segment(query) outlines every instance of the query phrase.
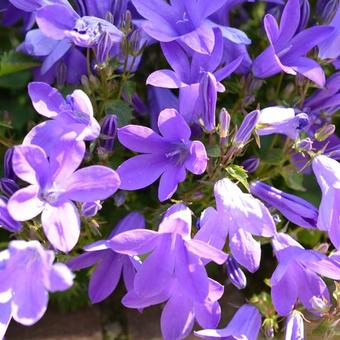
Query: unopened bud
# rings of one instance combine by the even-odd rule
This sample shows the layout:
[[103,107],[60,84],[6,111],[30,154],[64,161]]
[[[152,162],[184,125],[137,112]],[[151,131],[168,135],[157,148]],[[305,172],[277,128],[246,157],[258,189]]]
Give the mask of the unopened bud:
[[248,114],[247,114],[242,123],[234,138],[233,142],[233,146],[238,149],[242,149],[244,146],[248,141],[257,123],[260,115],[260,111],[259,110],[255,110]]
[[2,193],[8,197],[11,197],[16,191],[20,189],[16,182],[13,180],[9,178],[1,178],[0,181],[0,189]]
[[118,207],[122,206],[125,202],[126,200],[126,196],[124,192],[122,191],[120,191],[114,195],[113,198],[116,206]]
[[229,256],[226,262],[226,267],[228,276],[232,284],[239,289],[243,289],[246,287],[247,283],[246,277],[242,270],[241,269],[238,264],[232,256]]
[[338,0],[318,0],[316,6],[316,12],[320,18],[323,24],[327,25],[330,24],[334,17],[338,9],[340,1]]
[[100,65],[104,64],[107,60],[110,54],[113,44],[113,40],[112,42],[111,35],[106,31],[105,31],[100,35],[96,49],[96,56],[98,64]]
[[219,116],[219,129],[220,141],[221,145],[223,145],[227,143],[229,134],[230,123],[231,119],[230,115],[226,109],[224,108],[221,109]]
[[118,119],[116,115],[112,114],[108,114],[104,119],[101,128],[100,145],[107,153],[111,153],[113,149],[113,146],[115,138],[117,133]]
[[293,340],[304,339],[304,327],[303,318],[301,313],[295,310],[287,317],[286,329],[285,340]]
[[306,151],[311,151],[313,146],[313,142],[310,138],[306,138],[301,140],[296,143],[296,147],[299,151],[303,151],[308,152]]
[[316,296],[313,296],[310,300],[311,305],[314,310],[320,313],[326,313],[329,309],[329,305],[327,300]]
[[316,140],[321,142],[324,141],[334,133],[336,128],[335,125],[331,124],[327,125],[325,125],[316,131],[315,135],[314,136]]
[[4,156],[4,177],[7,178],[15,180],[16,179],[16,175],[14,172],[12,164],[12,160],[14,149],[15,148],[8,148]]
[[250,157],[244,161],[242,163],[243,168],[249,173],[251,173],[255,172],[258,167],[260,163],[260,159],[259,158],[255,156],[252,156]]
[[102,207],[102,206],[100,203],[100,201],[96,201],[92,202],[86,202],[82,204],[81,211],[82,216],[86,217],[87,218],[95,216]]

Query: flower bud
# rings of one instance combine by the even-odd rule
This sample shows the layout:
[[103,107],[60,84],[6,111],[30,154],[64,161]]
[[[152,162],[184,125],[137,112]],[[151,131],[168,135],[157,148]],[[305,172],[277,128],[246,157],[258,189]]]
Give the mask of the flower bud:
[[115,0],[113,5],[113,9],[112,11],[113,15],[112,24],[119,28],[121,24],[125,13],[127,9],[128,0]]
[[260,112],[259,110],[255,110],[248,114],[247,114],[242,123],[234,138],[233,142],[233,146],[237,148],[238,149],[242,149],[244,146],[248,141],[257,123],[259,118]]
[[275,333],[275,329],[276,323],[275,325],[275,320],[271,318],[266,318],[263,323],[263,326],[265,337],[270,339],[274,338]]
[[7,208],[7,199],[4,197],[0,196],[0,226],[6,229],[11,232],[15,232],[19,231],[22,227],[21,223],[18,223],[20,222],[14,220],[9,214]]
[[67,80],[67,67],[65,63],[66,62],[61,61],[58,65],[57,68],[56,77],[56,81],[59,87],[64,86]]
[[327,125],[325,125],[316,131],[315,135],[314,136],[316,140],[321,142],[324,141],[334,133],[336,128],[335,125],[331,124]]
[[87,218],[95,216],[102,207],[102,206],[100,203],[100,201],[95,201],[93,202],[86,202],[82,204],[81,211],[81,215]]
[[230,115],[226,109],[224,108],[221,109],[219,116],[219,129],[220,141],[221,145],[223,145],[227,143],[228,139],[230,124],[231,119]]
[[309,138],[305,138],[296,143],[296,148],[300,151],[311,151],[313,146],[313,141]]
[[7,178],[15,180],[16,179],[16,175],[14,172],[12,165],[12,160],[14,149],[15,148],[9,148],[6,152],[4,158],[4,177]]
[[304,325],[302,315],[301,313],[295,310],[287,317],[285,340],[303,340],[304,338]]
[[322,314],[327,312],[329,310],[329,306],[328,301],[319,297],[315,296],[313,296],[310,301],[311,304],[313,309],[317,312],[322,313]]
[[107,31],[105,31],[100,35],[96,49],[96,53],[97,63],[100,65],[104,64],[107,60],[110,54],[110,52],[113,46],[113,42],[110,35]]
[[113,198],[116,206],[118,207],[122,206],[125,202],[126,200],[126,196],[124,192],[122,191],[120,191],[114,195]]
[[318,216],[318,210],[315,206],[301,198],[297,196],[290,194],[284,192],[268,185],[260,181],[255,182],[251,183],[250,188],[251,193],[269,205],[275,208],[279,211],[290,221],[297,225],[302,227],[315,229],[317,224]]
[[316,12],[320,18],[323,24],[327,25],[330,24],[334,17],[338,9],[339,5],[339,0],[318,0],[316,6]]
[[0,191],[5,195],[8,197],[11,197],[16,191],[20,189],[16,182],[13,180],[9,178],[1,178],[0,181]]
[[110,114],[106,115],[102,123],[101,130],[100,145],[107,153],[111,153],[113,149],[114,140],[116,136],[117,132],[118,120],[117,116],[113,114]]
[[215,76],[209,72],[205,72],[202,77],[199,85],[200,105],[199,109],[201,118],[202,118],[205,129],[209,132],[213,131],[215,127],[216,123],[215,113],[216,109],[217,97],[217,82]]
[[247,283],[246,277],[242,270],[241,269],[238,264],[232,256],[229,256],[226,262],[226,267],[228,276],[232,284],[239,289],[243,289],[246,287]]
[[252,156],[250,157],[244,161],[242,163],[243,168],[249,173],[251,173],[255,172],[258,167],[260,163],[260,159],[259,158],[255,156]]
[[309,0],[300,0],[300,12],[301,10],[300,18],[300,22],[298,27],[298,31],[302,31],[307,25],[309,20],[310,14],[310,7]]
[[140,55],[142,53],[143,49],[142,31],[140,29],[136,29],[138,30],[133,31],[129,38],[129,51],[131,55],[136,57]]

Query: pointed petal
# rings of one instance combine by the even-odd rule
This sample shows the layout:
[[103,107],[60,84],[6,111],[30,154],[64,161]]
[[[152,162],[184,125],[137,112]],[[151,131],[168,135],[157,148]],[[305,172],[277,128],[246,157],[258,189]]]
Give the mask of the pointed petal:
[[201,258],[214,261],[216,263],[221,265],[222,264],[227,260],[228,256],[227,254],[211,246],[204,242],[197,239],[193,239],[195,240],[187,240],[185,241],[185,245],[188,251],[189,251]]
[[296,32],[300,21],[300,4],[299,0],[288,0],[286,6],[285,6],[281,17],[280,24],[280,35],[279,39],[278,44],[283,44],[290,40]]

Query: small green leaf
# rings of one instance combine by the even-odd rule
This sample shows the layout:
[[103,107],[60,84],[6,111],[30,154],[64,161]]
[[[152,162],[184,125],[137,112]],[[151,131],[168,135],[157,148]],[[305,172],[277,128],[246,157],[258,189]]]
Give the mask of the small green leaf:
[[0,58],[0,77],[11,74],[38,66],[39,64],[27,56],[21,54],[14,51],[9,51],[11,52],[6,52],[1,55]]
[[212,145],[214,146],[209,146],[206,148],[208,156],[208,157],[215,158],[220,157],[221,153],[221,150],[219,146],[217,145]]
[[112,100],[108,101],[105,105],[105,109],[106,111],[111,113],[117,115],[118,119],[118,126],[121,127],[127,125],[131,122],[132,116],[132,110],[130,106],[124,101],[123,101],[119,99],[117,100]]
[[249,185],[247,179],[248,179],[248,175],[246,171],[242,166],[234,165],[230,165],[229,167],[225,168],[229,176],[239,182],[249,191]]
[[305,187],[303,185],[303,175],[300,173],[298,173],[292,169],[288,168],[289,169],[285,168],[281,173],[281,174],[284,179],[287,186],[292,189],[298,191],[306,191]]

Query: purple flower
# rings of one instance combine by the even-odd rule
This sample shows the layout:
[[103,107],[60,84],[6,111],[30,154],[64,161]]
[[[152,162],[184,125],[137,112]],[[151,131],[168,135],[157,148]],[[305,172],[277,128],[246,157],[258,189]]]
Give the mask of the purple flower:
[[110,239],[117,235],[125,231],[144,228],[145,221],[143,216],[136,212],[132,212],[123,218],[117,225],[107,240],[99,241],[84,247],[85,253],[72,259],[68,262],[68,266],[73,270],[77,270],[96,265],[96,268],[93,272],[89,284],[89,296],[92,303],[97,303],[107,298],[115,289],[122,274],[123,276],[125,285],[128,290],[133,289],[133,282],[136,270],[136,266],[141,265],[138,259],[125,255],[117,253],[110,247]]
[[256,196],[269,205],[277,209],[290,221],[295,224],[305,228],[316,228],[318,217],[318,209],[313,205],[307,201],[299,197],[282,191],[276,188],[270,186],[260,181],[256,181],[251,184],[250,189],[252,194]]
[[271,292],[273,304],[277,312],[281,315],[287,315],[292,311],[298,299],[309,311],[317,313],[314,307],[313,300],[316,298],[330,302],[329,292],[325,283],[318,275],[321,275],[336,280],[340,280],[340,267],[338,263],[325,255],[313,250],[306,250],[297,242],[288,235],[280,233],[273,239],[273,245],[276,256],[278,260],[278,265],[273,274],[270,281],[272,287]]
[[323,155],[316,156],[312,163],[312,167],[322,192],[322,198],[319,209],[319,215],[317,223],[317,227],[321,230],[327,231],[331,241],[338,250],[340,247],[340,212],[339,208],[340,190],[340,164],[335,160]]
[[258,200],[249,194],[243,193],[236,184],[226,178],[219,181],[215,184],[214,191],[217,209],[210,207],[203,212],[200,222],[201,227],[195,238],[205,242],[219,249],[223,248],[225,244],[228,233],[229,235],[229,246],[232,254],[235,260],[250,271],[255,272],[258,268],[260,264],[261,252],[261,247],[259,242],[255,241],[252,235],[267,237],[273,236],[276,233],[274,221],[267,208]]
[[24,139],[23,144],[34,144],[43,148],[48,154],[52,151],[63,136],[69,135],[70,139],[74,139],[77,141],[92,140],[98,137],[100,133],[100,127],[93,114],[93,108],[90,100],[86,94],[80,90],[76,90],[64,99],[60,92],[56,89],[47,84],[38,82],[29,83],[28,91],[34,107],[38,113],[51,119],[39,124],[32,129]]
[[191,211],[181,203],[169,208],[157,232],[149,230],[132,230],[121,233],[110,240],[109,244],[112,249],[120,253],[132,256],[150,253],[138,269],[135,276],[133,289],[129,291],[123,299],[123,304],[131,308],[142,308],[167,301],[162,313],[161,322],[162,333],[165,339],[181,339],[189,334],[193,326],[195,318],[202,327],[215,327],[219,321],[220,313],[220,308],[217,301],[223,294],[223,286],[208,278],[203,261],[213,261],[221,265],[227,258],[226,254],[196,239],[191,239]]
[[15,147],[13,158],[13,168],[19,178],[31,185],[19,190],[11,197],[8,203],[8,209],[11,216],[18,221],[27,221],[42,213],[41,220],[43,229],[47,238],[56,249],[66,252],[70,251],[78,241],[80,230],[80,220],[78,210],[72,201],[81,202],[88,202],[106,199],[116,191],[120,183],[118,175],[112,169],[102,166],[90,166],[76,171],[84,156],[84,148],[72,150],[64,154],[62,159],[53,155],[48,159],[44,150],[34,145],[22,146]]
[[305,56],[312,48],[321,42],[331,34],[334,29],[330,27],[320,26],[315,26],[296,34],[300,21],[300,5],[299,0],[288,0],[282,15],[279,28],[274,16],[266,14],[264,21],[265,29],[271,45],[260,55],[256,58],[253,64],[253,72],[256,77],[262,78],[266,78],[276,74],[282,71],[289,74],[296,75],[297,73],[301,74],[314,82],[319,86],[323,87],[325,83],[325,76],[323,71],[319,64],[313,60]]
[[177,204],[169,208],[159,227],[158,232],[150,230],[137,229],[120,233],[109,241],[109,246],[117,252],[132,256],[150,253],[137,272],[134,281],[134,292],[142,298],[151,298],[158,295],[171,285],[172,279],[176,278],[181,287],[182,292],[188,295],[195,301],[203,303],[209,294],[209,280],[202,259],[215,262],[221,264],[226,261],[227,255],[221,251],[197,239],[191,239],[191,212],[187,207],[182,204]]
[[256,133],[261,136],[265,135],[276,134],[274,133],[286,135],[292,139],[296,139],[299,135],[300,131],[304,129],[308,125],[309,121],[308,115],[304,113],[298,113],[296,116],[294,109],[290,108],[278,107],[269,107],[261,110],[257,124]]
[[0,196],[0,226],[11,232],[17,232],[21,230],[22,226],[19,222],[14,220],[10,215],[7,208],[7,202],[8,202],[7,198]]
[[172,88],[180,88],[179,97],[180,105],[179,110],[188,122],[195,120],[196,106],[201,105],[198,101],[199,95],[199,84],[205,72],[209,72],[215,76],[217,83],[216,85],[219,92],[224,92],[225,88],[221,81],[229,76],[241,63],[243,56],[238,56],[232,61],[226,65],[222,62],[223,52],[223,38],[220,29],[214,29],[215,43],[214,47],[210,55],[205,55],[198,53],[192,53],[176,42],[161,43],[162,51],[173,70],[164,69],[153,72],[147,79],[146,83],[157,87]]
[[285,340],[303,340],[304,338],[304,327],[303,318],[302,314],[298,311],[294,310],[289,316],[287,319],[286,325],[286,329]]
[[[340,56],[340,46],[339,48],[340,40],[340,7],[338,4],[337,11],[329,25],[330,26],[334,28],[334,31],[329,34],[326,40],[321,41],[319,44],[319,57],[322,59],[335,59]],[[327,1],[331,3],[333,1]]]
[[239,308],[227,326],[223,329],[207,329],[199,331],[195,331],[195,335],[201,338],[208,339],[213,339],[217,338],[224,339],[239,339],[256,340],[260,331],[261,327],[261,315],[256,307],[248,304],[246,304]]
[[65,6],[61,4],[51,4],[43,7],[37,11],[36,18],[37,23],[41,31],[48,37],[55,40],[63,40],[66,38],[77,46],[84,47],[96,47],[101,36],[105,31],[109,34],[112,42],[119,43],[123,35],[113,24],[103,19],[91,16],[85,16],[81,17],[69,6]]
[[[156,40],[163,42],[168,42],[177,40],[199,53],[206,54],[210,54],[213,50],[215,41],[214,37],[213,28],[219,25],[205,19],[209,16],[221,8],[228,0],[214,0],[207,2],[204,0],[172,0],[169,4],[162,0],[149,0],[147,3],[142,0],[131,0],[137,10],[146,20],[142,27],[146,33]],[[225,35],[232,36],[239,41],[249,43],[249,40],[242,31],[221,26]]]
[[64,291],[72,286],[73,282],[73,275],[66,265],[59,263],[53,264],[54,259],[54,255],[53,251],[45,250],[38,241],[11,241],[7,250],[0,253],[1,260],[0,267],[1,322],[1,331],[6,331],[2,329],[4,324],[3,319],[5,313],[8,319],[4,326],[9,323],[11,317],[16,321],[24,325],[29,326],[37,322],[44,314],[47,308],[48,298],[48,292]]
[[207,165],[207,155],[203,144],[199,141],[190,141],[191,130],[181,115],[175,109],[166,109],[159,114],[158,125],[162,137],[149,128],[136,125],[129,125],[122,128],[118,129],[118,137],[121,144],[134,151],[144,153],[126,161],[118,167],[117,171],[121,179],[121,184],[120,189],[127,190],[134,190],[143,188],[148,186],[154,182],[161,176],[158,193],[159,200],[163,201],[170,198],[175,192],[179,183],[184,181],[187,170],[197,175],[204,173]]

